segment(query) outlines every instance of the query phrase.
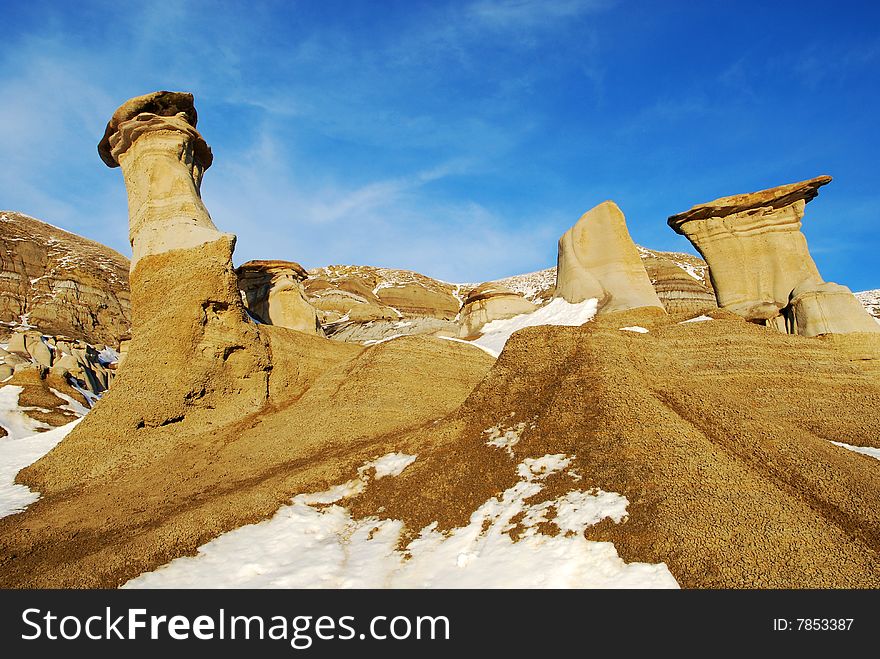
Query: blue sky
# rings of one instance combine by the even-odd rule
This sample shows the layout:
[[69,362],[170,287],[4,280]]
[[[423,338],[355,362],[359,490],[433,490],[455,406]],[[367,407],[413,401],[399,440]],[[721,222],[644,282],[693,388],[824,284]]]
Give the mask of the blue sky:
[[203,197],[218,226],[239,236],[236,260],[281,257],[306,264],[357,263],[409,268],[451,281],[480,281],[554,265],[557,239],[585,211],[608,198],[621,205],[635,241],[657,249],[689,250],[689,243],[666,227],[667,216],[716,197],[760,189],[828,173],[836,178],[807,209],[804,230],[823,276],[857,290],[880,287],[880,166],[880,2],[791,2],[543,0],[220,2],[154,2],[0,2],[0,64],[0,208],[18,210],[128,252],[126,198],[120,173],[104,166],[94,150],[112,110],[131,96],[158,89],[189,90],[196,96],[200,130],[214,150],[215,162],[203,182]]

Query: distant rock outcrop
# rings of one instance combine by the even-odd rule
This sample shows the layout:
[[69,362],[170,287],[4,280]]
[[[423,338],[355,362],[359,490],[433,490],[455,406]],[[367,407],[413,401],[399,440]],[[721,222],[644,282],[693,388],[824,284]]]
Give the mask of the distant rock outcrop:
[[129,331],[131,319],[131,305],[128,287],[129,260],[114,250],[17,212],[1,211],[0,216],[0,323],[10,330],[17,328],[24,330],[36,328],[48,335],[61,335],[95,344],[118,346],[120,339]]
[[666,311],[671,314],[682,313],[701,314],[709,310],[717,308],[716,298],[711,284],[707,265],[703,260],[690,254],[670,252],[664,252],[638,247],[641,258],[653,286]]
[[571,303],[578,303],[591,298],[599,299],[599,313],[607,313],[646,306],[663,307],[650,281],[638,251],[627,230],[624,215],[614,202],[606,201],[584,214],[575,225],[559,239],[557,277],[555,296],[560,297]]
[[751,193],[726,197],[695,206],[689,210],[669,218],[669,226],[690,240],[707,261],[719,306],[734,312],[750,321],[777,327],[780,331],[808,336],[830,333],[873,332],[880,331],[846,287],[824,283],[808,250],[806,239],[800,229],[806,203],[818,196],[818,189],[832,180],[828,175],[809,180]]
[[299,263],[275,260],[255,260],[244,263],[236,269],[241,290],[245,295],[245,299],[249,312],[261,322],[309,333],[324,335],[316,310],[305,298],[302,282],[308,275]]
[[460,327],[459,336],[463,338],[477,335],[486,324],[494,320],[510,318],[515,316],[534,312],[538,307],[521,295],[503,287],[492,283],[487,283],[472,289],[464,300],[459,319]]

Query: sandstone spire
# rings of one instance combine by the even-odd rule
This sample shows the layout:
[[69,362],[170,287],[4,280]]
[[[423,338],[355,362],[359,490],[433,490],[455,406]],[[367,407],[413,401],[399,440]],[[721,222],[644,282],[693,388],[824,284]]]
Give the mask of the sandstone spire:
[[144,255],[194,247],[217,239],[221,236],[200,197],[200,185],[204,173],[212,163],[213,157],[210,148],[196,129],[197,117],[191,93],[160,91],[130,99],[113,114],[98,148],[102,160],[110,167],[121,166],[129,199],[130,239],[133,251],[131,270]]
[[719,306],[734,312],[750,321],[777,327],[780,331],[810,336],[829,333],[876,332],[880,330],[846,287],[824,282],[808,250],[806,239],[800,229],[806,203],[818,196],[818,189],[832,180],[830,176],[820,176],[813,179],[746,194],[735,195],[695,206],[687,211],[670,217],[668,223],[676,232],[687,237],[707,261]]
[[571,303],[577,303],[592,298],[598,298],[600,314],[646,306],[663,307],[650,281],[638,251],[628,232],[623,213],[613,201],[605,201],[583,215],[576,224],[559,239],[556,295]]
[[[108,167],[121,166],[129,201],[129,229],[133,252],[131,263],[132,340],[125,364],[108,398],[119,404],[101,406],[117,416],[109,426],[134,429],[194,419],[201,413],[219,422],[219,400],[237,400],[243,409],[256,409],[265,402],[270,365],[266,340],[254,323],[248,323],[232,264],[235,235],[218,231],[200,197],[201,178],[213,160],[210,149],[195,127],[196,115],[192,94],[162,91],[130,99],[114,112],[97,150]],[[98,409],[83,426],[100,423],[102,410]]]

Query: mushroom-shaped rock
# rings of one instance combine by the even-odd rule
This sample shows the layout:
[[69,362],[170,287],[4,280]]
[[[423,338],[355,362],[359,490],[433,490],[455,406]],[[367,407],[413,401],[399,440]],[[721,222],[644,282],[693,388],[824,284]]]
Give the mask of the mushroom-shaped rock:
[[578,303],[591,298],[598,298],[600,314],[641,307],[663,307],[651,283],[637,248],[628,231],[623,213],[613,201],[606,201],[587,212],[559,239],[556,290],[555,295],[571,303]]
[[[200,423],[199,415],[222,424],[223,406],[234,400],[240,409],[257,409],[265,402],[270,364],[267,335],[247,319],[232,262],[235,235],[218,231],[200,197],[202,175],[211,163],[210,149],[195,127],[196,114],[191,93],[155,92],[126,101],[112,116],[98,150],[107,165],[120,165],[128,195],[130,237],[134,253],[131,261],[132,337],[125,363],[104,403],[70,437],[91,433],[130,432],[174,422]],[[98,388],[98,376],[83,368],[89,388]],[[88,361],[80,349],[72,349],[81,367]]]
[[494,320],[510,318],[515,316],[534,312],[538,307],[521,295],[495,283],[489,282],[481,285],[471,290],[464,300],[459,319],[460,324],[459,337],[468,337],[477,335],[486,324]]
[[121,166],[129,199],[129,236],[133,252],[131,263],[132,272],[142,256],[193,247],[216,240],[224,234],[218,231],[200,197],[200,185],[204,172],[212,163],[211,149],[196,129],[196,115],[192,95],[187,93],[161,91],[130,99],[115,112],[98,147],[101,158],[110,167]]
[[254,260],[241,265],[236,271],[241,289],[244,294],[249,311],[262,322],[309,333],[323,335],[316,309],[305,299],[302,282],[309,275],[299,263],[276,260]]
[[[868,322],[867,314],[844,287],[825,284],[810,254],[801,226],[805,205],[817,196],[819,188],[831,181],[830,175],[821,177],[751,193],[731,196],[695,206],[688,211],[670,217],[668,223],[676,232],[686,236],[706,260],[719,306],[736,313],[750,321],[774,326],[781,330],[810,336],[833,332],[877,331],[877,326]],[[833,308],[835,317],[826,314]]]

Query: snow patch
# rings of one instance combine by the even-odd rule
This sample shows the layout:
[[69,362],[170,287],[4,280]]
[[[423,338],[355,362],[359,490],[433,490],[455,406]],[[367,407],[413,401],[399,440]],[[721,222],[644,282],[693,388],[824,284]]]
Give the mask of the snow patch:
[[626,327],[619,328],[621,331],[628,331],[638,333],[647,333],[650,331],[644,327],[638,326],[630,326]]
[[595,317],[598,305],[598,299],[589,299],[577,304],[571,304],[561,298],[556,298],[546,305],[531,313],[523,314],[507,319],[494,320],[486,324],[482,329],[482,336],[472,342],[497,356],[503,349],[507,341],[514,332],[527,327],[547,325],[568,326],[580,326]]
[[854,446],[845,443],[832,441],[831,443],[839,447],[880,460],[880,448]]
[[[32,491],[26,486],[14,483],[17,473],[37,460],[47,453],[65,437],[82,419],[77,419],[63,426],[41,433],[19,438],[7,437],[0,439],[0,518],[25,510],[27,506],[39,499],[39,493]],[[2,389],[9,389],[9,385]]]
[[[126,583],[123,588],[189,587],[356,588],[559,588],[563,587],[674,588],[679,586],[665,564],[623,563],[612,543],[585,540],[583,530],[606,517],[619,524],[626,519],[627,499],[618,494],[598,490],[569,492],[557,498],[534,505],[525,501],[543,490],[542,480],[570,464],[572,457],[559,454],[524,460],[517,470],[521,480],[498,496],[488,499],[472,515],[467,525],[442,534],[435,523],[426,526],[402,553],[396,548],[404,525],[401,520],[355,519],[337,502],[366,485],[362,478],[315,495],[298,495],[271,519],[231,531],[200,547],[196,557],[182,557]],[[551,537],[540,532],[540,526],[549,523],[556,524],[560,532]],[[510,533],[516,530],[520,539],[514,542]]]
[[510,428],[504,429],[499,424],[482,432],[488,435],[487,445],[506,450],[512,459],[514,455],[512,448],[521,440],[521,434],[526,427],[526,422],[521,422]]
[[697,322],[702,322],[714,320],[712,317],[705,315],[701,315],[681,322],[678,324],[683,324]]
[[417,455],[409,455],[402,453],[389,453],[359,468],[359,474],[364,478],[370,469],[375,469],[374,479],[377,480],[387,476],[398,476],[408,466],[416,460]]
[[40,421],[35,420],[28,416],[19,404],[19,397],[24,388],[16,385],[5,385],[0,388],[0,425],[6,432],[6,439],[18,440],[52,428],[52,426]]

